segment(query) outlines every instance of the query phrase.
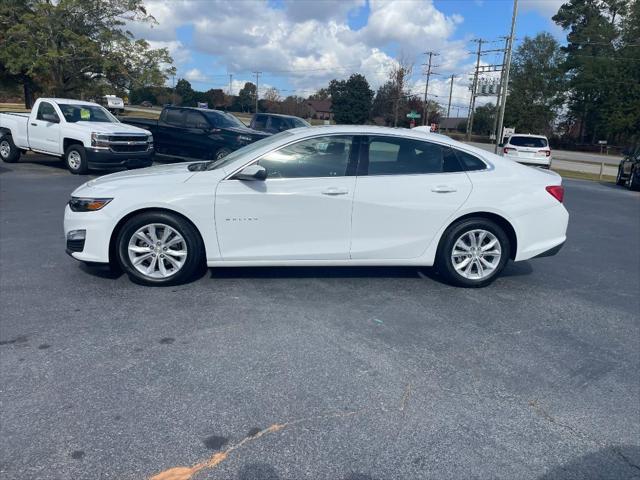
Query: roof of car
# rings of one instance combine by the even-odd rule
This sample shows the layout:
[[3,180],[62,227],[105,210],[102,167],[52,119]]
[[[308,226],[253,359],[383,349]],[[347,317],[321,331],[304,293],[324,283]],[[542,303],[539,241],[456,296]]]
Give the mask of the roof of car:
[[40,100],[45,101],[50,101],[58,104],[62,103],[63,104],[67,104],[88,105],[95,105],[95,103],[94,102],[90,102],[79,100],[72,99],[58,98],[40,98]]
[[289,115],[283,114],[261,112],[253,115],[261,115],[278,117],[289,118],[302,118],[293,115]]
[[547,138],[547,137],[543,135],[531,134],[518,133],[514,133],[510,135],[510,138],[515,136],[520,137],[540,138],[548,139]]

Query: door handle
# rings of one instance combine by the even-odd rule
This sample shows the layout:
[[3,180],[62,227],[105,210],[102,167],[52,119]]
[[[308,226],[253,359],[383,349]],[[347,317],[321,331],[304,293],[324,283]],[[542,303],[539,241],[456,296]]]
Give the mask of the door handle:
[[33,126],[37,126],[38,124],[36,123],[32,123],[29,125]]
[[437,193],[448,193],[457,192],[456,188],[450,186],[444,185],[439,185],[432,188],[431,191]]
[[348,190],[334,187],[331,187],[326,189],[321,192],[324,195],[335,196],[340,195],[344,195],[348,194]]

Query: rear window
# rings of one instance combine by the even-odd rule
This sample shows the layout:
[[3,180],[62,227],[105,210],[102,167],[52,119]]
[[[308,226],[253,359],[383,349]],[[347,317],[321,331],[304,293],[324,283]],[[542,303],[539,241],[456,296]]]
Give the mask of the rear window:
[[459,161],[462,165],[464,170],[468,171],[472,171],[483,170],[487,168],[486,164],[478,158],[472,155],[462,151],[454,149]]
[[548,146],[548,142],[545,138],[535,137],[516,136],[512,136],[509,140],[509,144],[516,146],[525,147],[539,148],[543,148]]

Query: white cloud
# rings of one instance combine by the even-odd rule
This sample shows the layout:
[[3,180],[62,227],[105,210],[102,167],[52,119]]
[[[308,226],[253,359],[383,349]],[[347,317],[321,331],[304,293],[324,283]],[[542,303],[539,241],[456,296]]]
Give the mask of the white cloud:
[[187,70],[184,74],[184,78],[190,82],[203,82],[207,80],[207,76],[197,68],[193,68],[189,70]]
[[[463,19],[459,14],[446,16],[435,7],[432,0],[369,0],[370,14],[367,25],[358,30],[351,29],[347,22],[348,13],[364,6],[364,0],[286,0],[281,8],[271,8],[266,0],[247,1],[242,3],[225,1],[149,0],[144,4],[159,23],[155,26],[135,24],[128,26],[135,35],[149,39],[156,45],[167,45],[177,62],[180,75],[189,75],[202,81],[225,72],[234,72],[249,77],[249,72],[264,71],[267,82],[275,83],[284,78],[296,89],[307,92],[325,86],[331,78],[345,78],[355,72],[364,74],[374,89],[384,82],[394,61],[390,52],[400,49],[418,65],[424,61],[421,53],[426,48],[443,52],[438,61],[442,69],[452,69],[469,60],[464,42],[449,40]],[[177,39],[176,28],[191,27],[190,51]],[[211,55],[209,64],[189,64],[197,53],[200,60],[203,54]],[[226,82],[221,76],[215,82],[218,86]],[[413,70],[419,76],[419,67]]]
[[191,54],[189,50],[182,42],[175,40],[168,41],[154,40],[148,40],[150,47],[154,49],[163,48],[167,48],[174,61],[174,64],[178,67],[191,61]]
[[[568,2],[568,0],[521,0],[519,5],[522,11],[535,11],[546,17],[550,18],[556,14],[561,5]],[[509,7],[508,11],[511,12],[511,7]]]

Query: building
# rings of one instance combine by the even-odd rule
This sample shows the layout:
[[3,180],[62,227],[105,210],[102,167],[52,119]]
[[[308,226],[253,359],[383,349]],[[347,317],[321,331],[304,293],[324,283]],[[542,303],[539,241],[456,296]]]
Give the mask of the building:
[[306,103],[309,108],[311,113],[311,117],[315,119],[326,120],[333,120],[333,114],[331,110],[332,104],[331,100],[308,100]]
[[440,130],[459,130],[459,125],[464,124],[462,131],[466,130],[467,117],[451,117],[447,118],[443,116],[440,120],[439,127]]

